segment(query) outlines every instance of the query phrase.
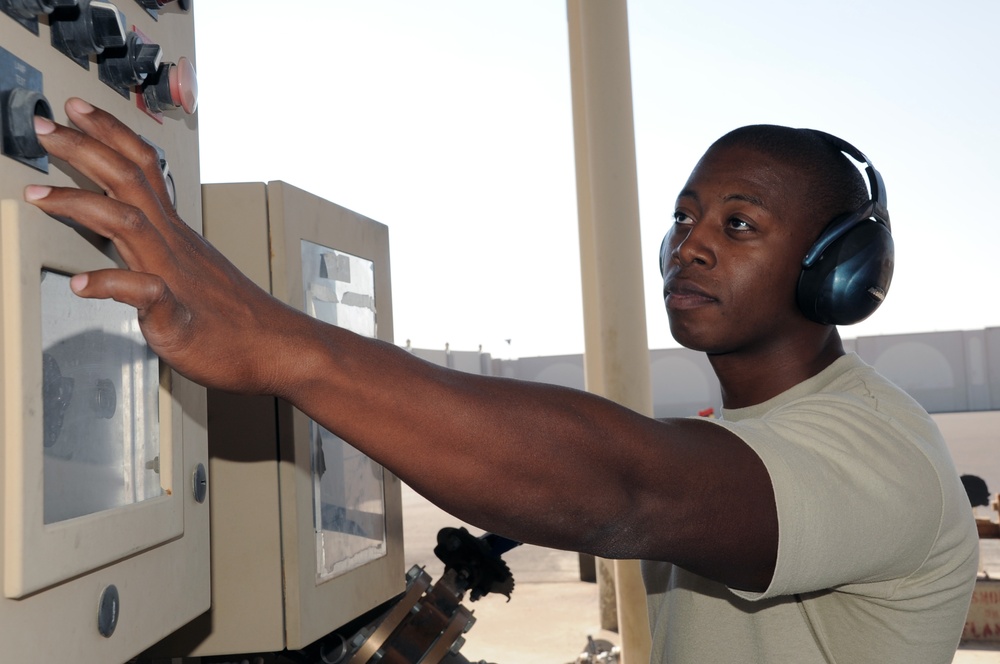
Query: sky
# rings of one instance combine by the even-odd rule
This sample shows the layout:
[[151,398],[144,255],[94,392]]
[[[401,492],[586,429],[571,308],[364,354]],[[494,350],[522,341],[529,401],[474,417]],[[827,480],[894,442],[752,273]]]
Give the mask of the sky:
[[[574,163],[566,0],[286,0],[195,3],[202,182],[285,181],[389,226],[395,342],[420,348],[477,350],[505,358],[582,353],[584,342]],[[781,0],[696,2],[628,1],[633,100],[648,341],[651,349],[677,347],[667,328],[657,264],[659,244],[672,220],[674,202],[690,171],[711,142],[736,126],[763,123],[816,128],[838,135],[865,153],[884,177],[896,251],[896,269],[887,301],[869,320],[840,330],[843,337],[1000,327],[1000,207],[994,205],[1000,180],[1000,0],[805,3]]]

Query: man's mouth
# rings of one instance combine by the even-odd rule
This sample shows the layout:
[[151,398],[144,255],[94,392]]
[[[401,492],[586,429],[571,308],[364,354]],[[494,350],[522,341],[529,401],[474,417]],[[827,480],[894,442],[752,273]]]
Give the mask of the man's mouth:
[[696,284],[683,280],[673,280],[664,284],[664,298],[667,309],[683,310],[695,308],[718,302],[717,298]]

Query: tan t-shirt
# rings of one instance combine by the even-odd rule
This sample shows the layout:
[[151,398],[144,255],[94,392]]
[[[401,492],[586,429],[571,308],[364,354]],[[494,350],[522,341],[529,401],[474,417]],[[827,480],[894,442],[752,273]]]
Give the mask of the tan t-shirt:
[[[821,373],[763,404],[724,412],[716,422],[744,440],[761,457],[771,477],[778,512],[779,540],[776,568],[769,588],[761,594],[736,591],[663,562],[643,563],[653,636],[653,661],[674,664],[867,662],[908,664],[950,662],[960,639],[978,568],[978,537],[969,502],[937,426],[921,406],[852,353],[838,359]],[[727,515],[719,514],[721,528]]]

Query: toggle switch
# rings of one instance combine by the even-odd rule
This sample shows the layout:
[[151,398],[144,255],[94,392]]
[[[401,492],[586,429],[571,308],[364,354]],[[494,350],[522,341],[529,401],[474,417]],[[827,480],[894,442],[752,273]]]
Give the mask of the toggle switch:
[[161,64],[163,53],[160,45],[148,43],[138,32],[129,32],[124,49],[107,49],[103,55],[98,58],[100,79],[127,97],[129,88],[140,85],[150,76],[156,73]]
[[127,34],[123,15],[114,4],[100,0],[79,0],[78,8],[53,13],[51,23],[52,42],[54,46],[85,68],[89,68],[88,56],[103,53],[106,48],[120,48],[126,46]]
[[165,63],[161,65],[155,75],[148,78],[142,88],[143,101],[150,112],[157,113],[180,107],[185,113],[192,114],[196,110],[198,101],[198,93],[197,76],[193,65],[189,59],[182,56],[177,63]]

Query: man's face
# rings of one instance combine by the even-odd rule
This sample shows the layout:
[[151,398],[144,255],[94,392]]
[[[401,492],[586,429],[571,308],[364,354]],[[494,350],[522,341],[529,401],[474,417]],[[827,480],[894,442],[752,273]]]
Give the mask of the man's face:
[[686,347],[711,353],[748,352],[777,348],[810,324],[795,305],[795,289],[803,257],[820,231],[820,225],[809,215],[804,179],[794,168],[752,149],[736,146],[710,150],[697,165],[677,200],[675,222],[666,239],[664,298],[673,337]]

